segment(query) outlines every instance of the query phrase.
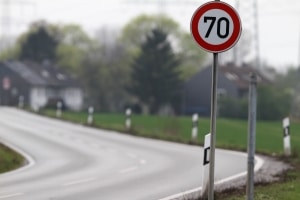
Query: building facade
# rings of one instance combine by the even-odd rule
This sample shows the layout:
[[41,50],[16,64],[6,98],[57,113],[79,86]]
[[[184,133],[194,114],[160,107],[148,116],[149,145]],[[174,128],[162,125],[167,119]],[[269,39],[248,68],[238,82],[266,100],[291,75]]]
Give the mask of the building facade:
[[22,61],[4,61],[0,63],[0,79],[2,84],[0,88],[0,101],[1,105],[9,105],[13,106],[18,105],[21,98],[24,102],[24,104],[35,110],[51,105],[58,101],[62,101],[65,107],[71,110],[81,110],[83,103],[83,92],[78,81],[58,68],[58,67],[47,62],[40,64],[28,61],[20,62]]

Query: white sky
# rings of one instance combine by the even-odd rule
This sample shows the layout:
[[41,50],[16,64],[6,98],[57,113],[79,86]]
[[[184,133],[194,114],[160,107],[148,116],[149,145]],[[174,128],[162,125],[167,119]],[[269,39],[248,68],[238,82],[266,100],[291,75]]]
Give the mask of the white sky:
[[[10,0],[10,22],[9,31],[14,34],[25,30],[29,22],[38,19],[44,19],[52,23],[76,23],[81,25],[87,32],[92,33],[103,26],[110,27],[121,27],[128,22],[134,17],[143,13],[153,14],[163,12],[171,17],[181,25],[183,29],[189,32],[190,22],[192,16],[195,10],[202,4],[209,1],[199,0],[105,0]],[[257,0],[258,4],[260,53],[263,61],[268,63],[278,69],[283,70],[286,66],[299,64],[300,12],[300,0]],[[246,5],[251,5],[251,0],[239,0],[240,8],[240,14],[242,18],[243,28],[247,27],[251,22],[252,17]],[[2,9],[2,30],[3,28],[3,16],[7,15],[8,11],[2,3],[6,1],[1,1],[0,4],[5,10]],[[235,7],[237,0],[223,0]]]

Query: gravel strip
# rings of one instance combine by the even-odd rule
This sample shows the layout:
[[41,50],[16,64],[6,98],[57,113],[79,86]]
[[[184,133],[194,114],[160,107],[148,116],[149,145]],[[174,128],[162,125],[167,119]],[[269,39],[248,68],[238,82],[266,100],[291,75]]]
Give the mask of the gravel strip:
[[[279,181],[280,179],[279,175],[288,170],[292,168],[289,164],[272,157],[264,156],[258,156],[263,159],[264,163],[261,169],[260,169],[256,172],[254,177],[255,183],[267,183]],[[227,189],[237,188],[241,188],[245,186],[246,184],[246,176],[239,178],[221,185],[216,186],[216,191],[223,191]]]
[[[293,168],[292,167],[292,166],[287,163],[284,162],[272,157],[266,156],[258,155],[264,162],[263,166],[255,173],[255,178],[254,176],[255,183],[268,183],[275,182],[280,180],[280,175],[286,171]],[[225,183],[221,184],[215,186],[215,191],[220,192],[231,189],[235,188],[236,189],[241,189],[245,187],[246,183],[246,175],[241,177]],[[197,191],[190,193],[178,198],[174,198],[177,200],[195,200],[199,199],[200,191]]]

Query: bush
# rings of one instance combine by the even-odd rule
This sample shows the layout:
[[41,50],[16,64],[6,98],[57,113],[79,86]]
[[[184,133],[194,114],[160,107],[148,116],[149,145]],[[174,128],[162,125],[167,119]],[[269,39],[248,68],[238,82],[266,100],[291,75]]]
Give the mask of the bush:
[[[290,93],[281,90],[274,87],[268,86],[260,86],[257,90],[257,119],[262,120],[277,120],[281,119],[289,114],[291,105],[291,97]],[[234,118],[247,119],[248,115],[248,99],[244,98],[245,99],[240,99],[228,97],[222,97],[219,101],[219,114],[221,117]]]

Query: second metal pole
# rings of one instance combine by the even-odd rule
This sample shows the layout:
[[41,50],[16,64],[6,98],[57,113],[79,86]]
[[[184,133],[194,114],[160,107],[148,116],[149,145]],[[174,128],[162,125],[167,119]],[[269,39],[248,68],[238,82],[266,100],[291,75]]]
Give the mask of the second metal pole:
[[214,198],[214,179],[215,159],[215,151],[216,131],[216,127],[217,107],[217,79],[218,57],[218,53],[214,53],[213,56],[212,76],[212,80],[211,97],[211,122],[210,127],[211,139],[210,143],[211,145],[210,154],[210,158],[209,179],[209,183],[208,200],[213,200]]
[[247,200],[254,200],[254,175],[255,155],[255,151],[256,121],[257,98],[257,91],[256,93],[257,82],[256,73],[255,75],[254,73],[250,75],[249,97],[249,102],[248,131],[248,164],[247,183],[246,188]]

